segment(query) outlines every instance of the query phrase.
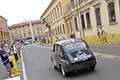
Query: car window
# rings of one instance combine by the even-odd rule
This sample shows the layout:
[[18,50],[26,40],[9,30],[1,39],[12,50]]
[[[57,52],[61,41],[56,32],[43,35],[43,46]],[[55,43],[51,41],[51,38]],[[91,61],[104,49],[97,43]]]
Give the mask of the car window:
[[58,50],[58,45],[54,45],[54,49],[56,53]]
[[56,44],[54,44],[53,48],[53,52],[57,51],[56,50]]
[[65,44],[65,48],[67,51],[74,50],[87,49],[87,47],[85,43],[86,42],[73,42],[75,43],[70,43],[66,45]]
[[62,46],[59,45],[58,48],[58,53],[61,57],[63,55],[63,51]]

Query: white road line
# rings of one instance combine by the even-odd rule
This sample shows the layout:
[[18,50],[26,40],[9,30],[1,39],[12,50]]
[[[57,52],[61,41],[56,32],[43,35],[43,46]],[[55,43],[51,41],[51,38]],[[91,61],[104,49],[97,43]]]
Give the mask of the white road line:
[[95,52],[95,54],[98,58],[99,56],[102,57],[110,59],[120,59],[120,56],[112,55],[110,54],[98,53]]
[[47,48],[52,49],[52,47],[44,46],[38,46],[42,48]]
[[5,80],[20,80],[20,76],[16,77],[7,79]]
[[23,53],[21,51],[21,56],[22,68],[23,72],[22,70],[23,75],[23,79],[25,80],[29,80],[27,78],[26,70],[25,69],[25,65],[23,57]]

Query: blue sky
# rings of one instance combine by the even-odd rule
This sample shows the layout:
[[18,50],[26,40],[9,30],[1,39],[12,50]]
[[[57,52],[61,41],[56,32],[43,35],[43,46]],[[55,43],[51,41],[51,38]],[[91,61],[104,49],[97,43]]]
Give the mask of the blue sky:
[[41,14],[42,14],[47,7],[51,1],[52,0],[0,0],[0,15],[1,15],[7,19],[8,21],[8,25],[9,25],[21,22],[27,19],[28,21],[29,19],[34,20],[39,19]]

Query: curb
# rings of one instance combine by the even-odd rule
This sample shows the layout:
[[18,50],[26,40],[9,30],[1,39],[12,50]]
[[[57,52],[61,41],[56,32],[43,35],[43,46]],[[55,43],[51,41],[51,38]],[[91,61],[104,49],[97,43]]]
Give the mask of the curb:
[[93,45],[97,46],[101,46],[112,47],[120,47],[120,44],[97,44],[89,43],[87,44],[91,45],[95,46]]
[[23,80],[28,80],[27,77],[26,70],[25,69],[25,65],[23,57],[22,50],[20,50],[21,57],[22,67]]
[[109,54],[105,54],[96,52],[94,52],[95,56],[99,56],[110,59],[120,59],[120,56],[113,55]]

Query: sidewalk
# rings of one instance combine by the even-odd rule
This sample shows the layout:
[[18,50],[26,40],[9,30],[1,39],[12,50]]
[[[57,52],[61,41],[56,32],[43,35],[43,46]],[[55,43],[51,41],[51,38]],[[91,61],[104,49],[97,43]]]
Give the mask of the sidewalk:
[[99,44],[90,44],[89,42],[89,44],[91,48],[94,52],[98,52],[108,54],[120,56],[120,44],[110,44],[112,45],[105,44],[107,45]]
[[[0,64],[0,80],[6,80],[6,76],[7,78],[6,74],[7,72],[4,65],[2,64]],[[21,59],[19,64],[17,64],[18,68],[22,70],[22,68]],[[21,75],[15,77],[18,77],[22,75],[22,71],[21,74]],[[11,78],[10,80],[15,80]],[[9,80],[8,78],[7,80]],[[0,59],[0,61],[1,61],[1,60]],[[18,79],[17,78],[17,80],[18,80]]]
[[[1,65],[0,63],[0,80],[5,80],[6,78],[6,72],[7,72],[4,66],[5,65]],[[18,68],[22,69],[22,65],[21,64],[22,63],[18,64]]]

